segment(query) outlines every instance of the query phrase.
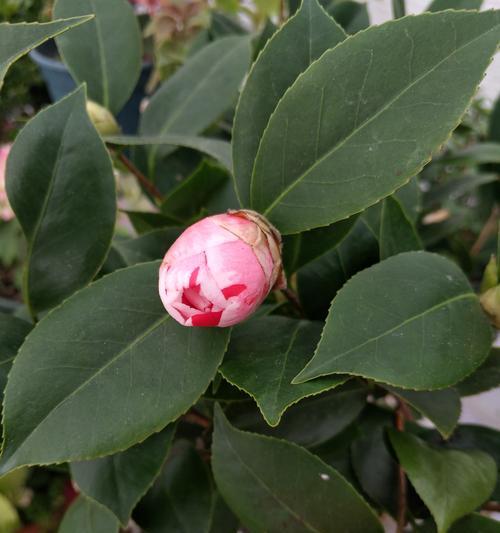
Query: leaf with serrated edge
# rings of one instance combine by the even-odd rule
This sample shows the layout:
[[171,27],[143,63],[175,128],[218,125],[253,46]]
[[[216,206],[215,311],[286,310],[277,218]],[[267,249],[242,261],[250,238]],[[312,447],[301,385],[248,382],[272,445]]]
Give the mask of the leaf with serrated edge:
[[4,23],[0,24],[0,88],[2,87],[3,81],[9,67],[18,59],[47,40],[57,35],[92,19],[92,15],[59,20],[47,23],[24,23],[14,24]]
[[127,525],[134,507],[151,486],[159,474],[164,463],[175,432],[175,425],[169,425],[162,431],[154,434],[144,441],[120,453],[89,461],[71,463],[71,471],[72,477],[82,493],[108,508],[119,520],[123,527]]
[[458,124],[469,104],[497,47],[500,33],[500,11],[489,11],[484,13],[447,11],[406,17],[367,29],[347,39],[326,53],[303,73],[280,101],[261,140],[252,178],[251,207],[266,216],[283,234],[296,233],[335,222],[360,211],[389,195],[403,185],[429,161],[433,152],[443,144]]
[[314,395],[333,388],[345,382],[347,378],[343,376],[333,376],[305,383],[301,385],[292,385],[291,380],[310,358],[319,339],[322,328],[321,323],[276,316],[270,316],[252,320],[233,329],[229,347],[220,371],[226,380],[251,395],[255,400],[267,423],[272,426],[277,426],[283,414],[289,406],[308,396]]
[[114,272],[74,295],[40,321],[23,345],[9,375],[4,404],[4,446],[1,464],[2,473],[26,464],[45,464],[92,459],[125,450],[175,420],[197,401],[214,377],[223,357],[229,337],[229,328],[186,328],[176,323],[165,311],[158,295],[157,281],[159,261],[139,265]]
[[340,531],[359,533],[382,532],[382,528],[375,514],[362,498],[338,472],[304,449],[294,444],[281,440],[240,431],[230,425],[218,404],[215,410],[215,427],[212,451],[212,464],[215,480],[219,490],[228,505],[250,531],[267,531],[274,533],[285,531],[303,532],[308,531],[317,533],[331,530],[332,523]]
[[239,197],[244,206],[250,206],[250,183],[254,162],[262,135],[278,103],[286,91],[307,68],[328,49],[332,48],[346,38],[345,32],[324,10],[316,0],[304,0],[299,11],[293,16],[271,37],[253,65],[238,103],[233,130],[233,150],[235,179]]
[[82,86],[66,97],[37,114],[19,133],[11,150],[7,164],[6,188],[11,205],[21,225],[28,242],[28,248],[23,281],[24,300],[33,315],[54,306],[93,279],[107,256],[116,221],[116,186],[110,157],[100,137],[88,117],[85,108],[86,89]]
[[444,450],[434,449],[420,439],[413,435],[389,429],[389,436],[398,458],[410,481],[419,495],[432,513],[438,528],[438,533],[445,533],[455,521],[473,511],[488,499],[495,485],[497,475],[495,461],[487,454],[477,450],[472,451]]
[[417,390],[433,390],[452,386],[474,371],[487,357],[491,344],[491,331],[477,299],[466,278],[457,265],[438,255],[425,252],[408,252],[390,258],[359,273],[349,280],[333,300],[322,336],[314,357],[293,381],[299,383],[318,377],[334,373],[357,375],[391,385]]

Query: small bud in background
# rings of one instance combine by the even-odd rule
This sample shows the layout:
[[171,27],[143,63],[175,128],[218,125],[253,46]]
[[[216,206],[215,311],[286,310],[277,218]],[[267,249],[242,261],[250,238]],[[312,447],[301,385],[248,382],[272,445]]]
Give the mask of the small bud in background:
[[260,215],[252,211],[242,210],[205,218],[186,229],[167,252],[160,268],[159,281],[160,296],[167,311],[177,321],[184,326],[227,327],[243,321],[257,309],[273,288],[285,288],[286,284],[283,272],[281,254],[281,238],[279,232]]
[[489,289],[480,296],[480,301],[483,309],[489,317],[493,325],[498,329],[500,329],[500,284],[494,287]]
[[14,214],[9,204],[5,188],[6,168],[7,160],[12,144],[7,144],[0,147],[0,220],[8,221],[14,218]]
[[4,496],[0,493],[0,531],[3,533],[14,533],[18,531],[21,526],[21,523],[17,511],[11,502]]
[[87,112],[90,119],[100,135],[104,136],[109,135],[115,135],[121,133],[120,128],[111,112],[107,109],[91,100],[88,100],[86,106]]
[[481,283],[480,290],[481,294],[494,287],[499,283],[498,274],[497,261],[494,255],[490,259],[490,260],[485,269]]

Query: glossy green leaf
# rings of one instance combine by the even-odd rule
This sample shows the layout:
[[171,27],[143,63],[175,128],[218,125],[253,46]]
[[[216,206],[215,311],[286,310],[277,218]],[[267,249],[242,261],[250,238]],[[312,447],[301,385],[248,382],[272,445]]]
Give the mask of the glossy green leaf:
[[299,385],[292,385],[291,380],[310,358],[320,337],[322,329],[321,323],[298,320],[277,316],[269,316],[253,320],[234,328],[228,350],[220,371],[226,380],[251,395],[256,401],[266,421],[272,426],[276,426],[287,407],[305,397],[336,387],[347,379],[342,376],[324,378]]
[[239,431],[230,425],[218,405],[216,411],[212,466],[218,489],[230,507],[250,531],[266,531],[270,533],[331,531],[332,523],[340,531],[346,531],[363,533],[382,532],[382,528],[376,516],[355,490],[332,468],[304,449],[285,441]]
[[118,533],[119,529],[119,523],[112,513],[100,505],[80,495],[72,504],[66,512],[58,531],[60,533]]
[[189,442],[180,440],[174,444],[161,474],[148,494],[138,508],[137,519],[140,525],[149,533],[208,533],[211,522],[214,503],[214,495],[208,469],[194,448]]
[[363,217],[358,219],[350,232],[338,246],[300,269],[297,274],[297,283],[300,300],[306,312],[308,317],[318,320],[322,320],[326,317],[331,303],[338,290],[342,287],[347,280],[357,272],[377,262],[379,258],[379,248],[378,241]]
[[433,423],[444,438],[448,438],[456,427],[461,411],[460,397],[458,393],[455,389],[446,389],[435,391],[414,391],[385,386],[385,388],[404,400],[420,413],[429,419]]
[[239,101],[234,124],[233,141],[234,170],[238,194],[243,206],[250,206],[250,184],[253,167],[261,138],[273,112],[286,91],[305,70],[328,49],[333,47],[347,37],[343,31],[315,0],[304,0],[299,11],[282,26],[268,42],[252,68]]
[[161,206],[162,212],[175,217],[186,222],[200,215],[202,211],[208,204],[211,198],[217,195],[229,179],[228,172],[218,166],[203,162],[197,170],[192,175],[185,179],[174,189],[167,195]]
[[136,232],[140,235],[150,232],[151,230],[160,229],[171,226],[176,226],[180,223],[174,218],[158,212],[140,211],[131,211],[125,210],[121,212],[126,214],[130,221]]
[[167,314],[158,296],[157,281],[159,262],[152,262],[121,270],[109,275],[76,294],[42,320],[26,340],[9,375],[5,398],[4,419],[5,442],[2,459],[2,472],[24,464],[37,464],[90,459],[124,450],[174,421],[194,403],[208,387],[220,364],[228,341],[229,329],[181,327]]
[[84,88],[79,88],[68,96],[37,114],[21,131],[17,137],[8,160],[6,187],[10,202],[28,240],[28,249],[24,280],[24,297],[33,314],[52,307],[92,280],[106,258],[114,229],[116,214],[115,181],[108,152],[86,114]]
[[[236,36],[219,39],[205,47],[191,58],[172,76],[166,81],[154,95],[142,116],[140,132],[142,136],[162,136],[169,134],[188,136],[195,135],[204,130],[231,106],[236,97],[240,85],[249,67],[251,52],[249,38]],[[158,146],[152,146],[148,153],[148,166],[150,174],[153,174],[156,156],[166,156],[170,151],[164,148],[160,151]]]
[[251,189],[251,205],[270,219],[283,234],[296,233],[316,227],[328,225],[360,211],[392,193],[420,170],[456,126],[467,107],[498,45],[500,30],[500,11],[479,13],[449,11],[442,13],[405,17],[361,32],[328,51],[301,76],[278,104],[262,138],[255,163]]
[[227,506],[221,496],[217,493],[215,500],[212,515],[211,525],[209,533],[234,533],[238,531],[239,521]]
[[496,348],[494,347],[485,362],[471,375],[461,382],[455,385],[461,396],[467,396],[481,393],[500,386],[500,348]]
[[2,87],[3,81],[8,69],[14,62],[34,48],[51,38],[92,19],[91,15],[90,16],[74,17],[42,24],[36,23],[24,23],[14,24],[4,23],[0,24],[0,88]]
[[139,263],[162,259],[169,248],[179,236],[183,228],[175,227],[167,227],[169,228],[158,229],[150,231],[132,239],[117,240],[112,247],[117,251],[123,259],[125,264],[129,266]]
[[390,258],[354,276],[333,301],[321,340],[313,358],[294,381],[299,382],[334,373],[343,373],[357,375],[399,387],[420,390],[429,390],[449,387],[473,372],[486,358],[490,350],[491,332],[477,299],[464,275],[454,263],[438,255],[425,252],[408,252]]
[[473,513],[455,523],[450,530],[450,533],[500,533],[500,522],[479,514],[480,513]]
[[433,0],[427,9],[428,11],[433,12],[443,11],[449,9],[461,10],[466,9],[470,10],[473,9],[478,9],[481,7],[483,0]]
[[367,5],[353,0],[343,0],[338,2],[334,2],[332,6],[328,9],[329,14],[335,19],[348,34],[353,34],[367,28],[370,23]]
[[395,196],[389,196],[384,200],[381,213],[379,243],[381,260],[388,258],[399,253],[422,249],[422,244],[413,224],[406,214],[402,206]]
[[289,275],[297,271],[298,269],[330,251],[338,245],[348,234],[357,220],[356,215],[347,219],[323,228],[319,228],[298,234],[285,236],[283,240],[283,259],[285,268],[285,272]]
[[130,518],[132,511],[137,503],[146,492],[159,474],[164,463],[174,435],[175,425],[170,425],[162,431],[151,436],[143,442],[134,446],[123,452],[91,461],[77,462],[71,464],[71,471],[72,477],[83,494],[108,508],[119,520],[122,525],[126,526]]
[[405,185],[397,190],[394,195],[401,205],[406,215],[414,224],[416,223],[421,211],[421,193],[419,185],[418,176],[415,176]]
[[127,0],[108,0],[104,1],[86,0],[57,0],[54,7],[54,17],[64,17],[91,14],[95,15],[91,22],[57,39],[58,50],[77,83],[86,82],[90,99],[109,109],[114,113],[118,113],[130,97],[140,75],[142,56],[142,43],[139,24],[132,7]]
[[235,417],[230,417],[234,425],[240,429],[284,439],[309,448],[315,448],[323,444],[340,433],[359,416],[366,404],[366,389],[353,382],[350,382],[334,390],[305,399],[289,407],[276,427],[270,427],[262,418],[261,414],[255,409],[237,412]]
[[184,135],[175,135],[152,136],[109,136],[105,138],[107,143],[124,146],[133,146],[162,145],[188,148],[199,151],[215,159],[228,170],[232,170],[232,164],[231,145],[227,141],[203,137]]
[[445,533],[455,521],[473,511],[488,499],[495,485],[497,475],[495,462],[490,456],[480,451],[439,450],[431,447],[413,435],[390,430],[390,439],[400,462],[413,486],[432,514],[438,528],[438,533]]

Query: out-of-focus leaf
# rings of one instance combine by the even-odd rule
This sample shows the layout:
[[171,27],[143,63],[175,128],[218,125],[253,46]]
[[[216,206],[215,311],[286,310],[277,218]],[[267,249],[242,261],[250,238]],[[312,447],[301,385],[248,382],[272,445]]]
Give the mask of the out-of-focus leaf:
[[455,521],[473,511],[485,501],[491,494],[496,482],[496,466],[494,460],[484,452],[476,451],[441,450],[432,448],[420,439],[410,434],[389,430],[390,439],[400,462],[415,489],[431,512],[436,522],[439,533],[445,533]]
[[361,30],[366,29],[369,25],[369,17],[367,5],[353,0],[342,0],[342,1],[333,3],[333,4],[328,10],[329,14],[339,23],[348,34],[354,34]]
[[288,442],[239,431],[230,425],[219,406],[216,410],[212,465],[217,486],[227,503],[247,528],[253,531],[267,531],[274,533],[285,531],[330,531],[333,523],[339,531],[358,533],[383,532],[376,516],[355,490],[336,471],[302,448]]
[[454,263],[438,255],[425,252],[408,252],[390,258],[358,274],[349,281],[333,301],[321,339],[314,357],[293,381],[298,383],[333,373],[358,375],[403,388],[418,390],[431,390],[452,386],[476,369],[487,357],[491,344],[491,331],[477,299],[465,276]]
[[62,100],[40,112],[23,128],[17,137],[8,159],[6,187],[10,202],[28,240],[28,249],[23,286],[25,300],[33,314],[51,308],[93,279],[107,256],[115,224],[116,212],[115,183],[110,157],[100,137],[88,118],[85,107],[85,89],[81,87]]
[[457,384],[456,387],[462,397],[481,393],[500,386],[500,348],[496,348],[494,347],[485,362],[472,374],[463,381]]
[[62,533],[118,533],[119,529],[119,523],[115,516],[107,509],[95,502],[83,496],[79,496],[67,510],[58,531]]
[[478,9],[481,7],[483,0],[433,0],[427,9],[428,11],[433,12],[443,11],[449,9],[461,10],[467,9],[469,10],[474,9]]
[[491,143],[478,143],[460,152],[449,154],[438,160],[441,164],[451,164],[461,166],[468,166],[489,163],[500,163],[500,143],[489,142]]
[[177,219],[168,216],[162,213],[141,211],[121,211],[126,214],[137,233],[142,234],[150,232],[152,230],[164,228],[168,226],[178,226],[179,222]]
[[116,240],[113,246],[118,252],[125,262],[128,267],[136,264],[155,260],[162,259],[169,248],[179,236],[182,231],[180,227],[169,227],[167,228],[153,230],[143,234],[138,237],[130,239]]
[[6,472],[20,465],[85,460],[123,451],[174,421],[197,401],[210,384],[222,360],[230,330],[217,328],[185,328],[176,323],[165,311],[158,295],[157,281],[159,261],[124,269],[109,275],[74,295],[42,320],[27,338],[10,373],[5,395],[4,422],[5,439],[0,471]]

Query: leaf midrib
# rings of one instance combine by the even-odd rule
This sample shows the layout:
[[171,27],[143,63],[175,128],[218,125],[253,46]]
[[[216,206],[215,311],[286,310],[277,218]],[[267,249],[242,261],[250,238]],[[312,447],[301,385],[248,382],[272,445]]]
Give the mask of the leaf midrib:
[[[358,126],[349,134],[336,145],[313,163],[306,170],[278,195],[276,199],[263,211],[264,215],[268,216],[269,214],[285,196],[289,194],[303,179],[326,159],[347,143],[350,139],[356,135],[388,109],[408,91],[417,84],[435,71],[439,67],[460,51],[497,29],[500,24],[500,22],[487,31],[481,34],[453,51],[431,68],[412,82],[371,116]],[[255,187],[255,165],[251,181],[251,190],[254,191]],[[349,37],[332,50],[335,50],[343,44],[350,41]],[[272,119],[272,116],[264,133],[263,138],[268,130]],[[256,157],[256,162],[259,157],[261,144]],[[304,75],[311,67],[303,73]],[[279,102],[283,102],[284,98]]]
[[96,31],[96,35],[98,47],[100,64],[102,75],[101,79],[102,81],[102,100],[104,108],[109,108],[109,83],[108,76],[107,63],[104,50],[104,42],[102,36],[102,31],[100,25],[100,20],[97,14],[97,9],[95,4],[95,0],[89,0],[90,5],[92,10],[95,15],[95,19],[94,19]]
[[[362,343],[344,352],[343,352],[315,367],[314,377],[319,377],[318,371],[328,365],[341,359],[355,351],[394,332],[412,322],[428,314],[430,314],[449,304],[463,299],[476,298],[476,294],[472,293],[465,293],[446,300],[429,308],[424,311],[406,319],[397,325],[372,338],[368,339]],[[319,352],[321,344],[318,347],[315,355],[308,365],[304,368],[304,372],[310,364],[312,366],[314,359]],[[307,377],[307,379],[312,379],[313,375]],[[334,311],[333,306],[331,311]]]
[[[100,368],[83,382],[78,387],[52,407],[49,411],[23,439],[10,456],[5,455],[5,448],[1,462],[5,462],[6,457],[10,459],[25,445],[28,440],[41,426],[53,412],[83,389],[99,375],[112,365],[123,355],[140,343],[156,329],[171,318],[167,313],[157,320],[144,332],[138,336],[124,348],[117,353]],[[5,431],[4,442],[7,443],[7,431]]]

